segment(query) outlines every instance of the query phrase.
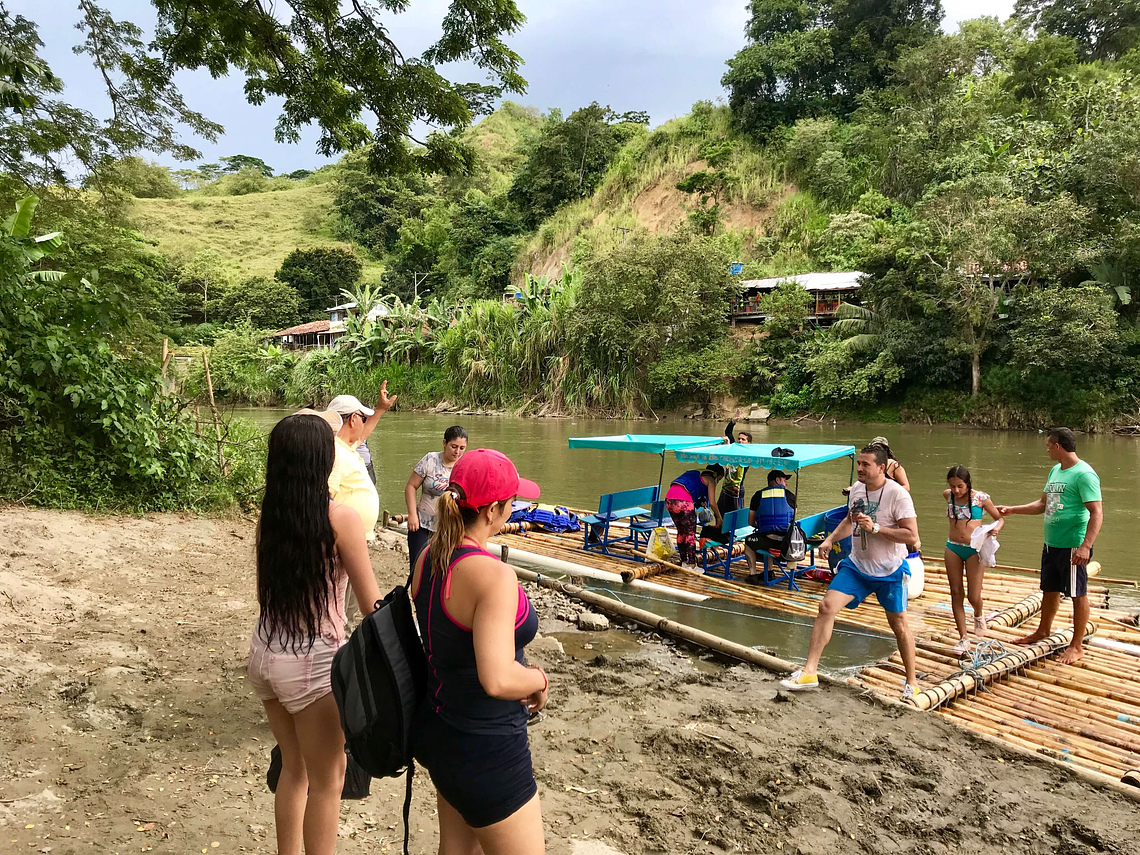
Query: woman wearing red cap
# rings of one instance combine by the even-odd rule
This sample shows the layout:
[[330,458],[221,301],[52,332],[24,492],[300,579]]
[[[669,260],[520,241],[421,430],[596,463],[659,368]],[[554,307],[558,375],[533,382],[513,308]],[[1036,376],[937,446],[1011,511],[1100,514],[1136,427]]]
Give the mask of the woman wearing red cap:
[[520,478],[508,457],[488,448],[468,452],[455,463],[448,488],[439,498],[435,533],[416,562],[411,589],[429,665],[429,703],[416,730],[415,758],[428,769],[437,791],[441,852],[534,854],[544,852],[543,826],[527,737],[527,717],[546,705],[548,681],[541,668],[526,665],[522,649],[536,634],[539,619],[511,569],[486,551],[487,542],[509,518],[515,496],[534,500],[541,494],[536,484]]

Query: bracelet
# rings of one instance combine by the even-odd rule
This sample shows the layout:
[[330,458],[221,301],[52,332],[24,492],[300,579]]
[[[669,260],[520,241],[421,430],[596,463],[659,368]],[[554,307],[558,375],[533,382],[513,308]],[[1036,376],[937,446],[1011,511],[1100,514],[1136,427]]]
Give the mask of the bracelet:
[[536,665],[530,665],[531,668],[539,671],[539,672],[543,677],[544,681],[544,685],[541,691],[546,692],[548,689],[549,683],[548,678],[544,670],[540,667]]
[[872,529],[872,534],[879,534],[881,527],[879,523],[875,522]]

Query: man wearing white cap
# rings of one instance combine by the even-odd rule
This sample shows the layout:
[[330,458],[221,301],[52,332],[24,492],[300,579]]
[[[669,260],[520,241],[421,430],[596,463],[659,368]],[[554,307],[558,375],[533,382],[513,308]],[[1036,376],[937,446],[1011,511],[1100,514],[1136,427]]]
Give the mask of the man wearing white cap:
[[[374,409],[366,406],[353,395],[338,395],[329,402],[328,409],[339,414],[343,423],[336,436],[334,465],[329,478],[329,490],[333,499],[356,510],[364,525],[367,541],[375,540],[374,530],[379,516],[379,496],[364,461],[356,451],[357,445],[370,434],[375,422],[393,405],[396,396],[388,397],[385,384],[382,389],[380,407]],[[346,593],[345,614],[350,621],[359,609],[350,586]]]

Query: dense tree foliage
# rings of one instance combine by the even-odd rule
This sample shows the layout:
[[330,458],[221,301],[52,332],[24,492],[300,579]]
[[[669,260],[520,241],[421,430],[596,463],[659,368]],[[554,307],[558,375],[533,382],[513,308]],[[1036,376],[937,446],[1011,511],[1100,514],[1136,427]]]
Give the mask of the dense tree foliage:
[[559,111],[552,111],[539,134],[525,148],[526,158],[516,174],[507,197],[521,211],[527,225],[532,228],[568,201],[587,197],[592,194],[622,145],[644,125],[648,123],[648,114],[636,112],[618,113],[595,102],[576,111],[563,121]]
[[393,250],[398,240],[400,227],[405,220],[418,218],[433,201],[427,182],[420,175],[379,175],[369,167],[367,151],[348,155],[339,162],[333,185],[335,194],[334,205],[339,218],[337,231],[339,236],[360,244],[375,252],[383,253]]
[[1072,39],[1079,48],[1082,58],[1088,60],[1116,60],[1140,44],[1140,3],[1135,0],[1017,0],[1013,17],[1036,30]]
[[[392,171],[468,169],[475,157],[459,136],[436,130],[417,147],[410,146],[412,125],[419,121],[441,129],[463,128],[503,91],[523,92],[526,81],[518,74],[521,60],[502,39],[519,28],[524,19],[512,0],[452,0],[442,22],[442,36],[419,57],[406,57],[391,37],[383,14],[401,12],[405,4],[354,3],[346,10],[332,0],[293,0],[288,16],[278,17],[270,5],[222,0],[151,0],[157,14],[153,39],[146,41],[138,24],[117,19],[94,0],[79,0],[81,42],[75,50],[90,57],[105,85],[111,117],[105,121],[60,99],[63,83],[38,56],[41,43],[35,23],[0,6],[0,42],[5,48],[0,66],[0,90],[6,92],[0,117],[0,170],[30,186],[65,184],[68,166],[97,181],[107,163],[140,151],[169,152],[186,161],[199,154],[179,138],[179,127],[213,142],[223,129],[186,105],[174,81],[179,70],[204,68],[217,78],[236,70],[246,76],[246,96],[253,105],[272,97],[284,100],[276,131],[278,140],[296,142],[307,123],[320,127],[319,152],[328,155],[369,145],[376,167]],[[453,83],[436,71],[437,64],[468,60],[486,73],[492,84]],[[252,160],[230,165],[235,172],[252,165],[269,177],[268,167]],[[365,117],[376,121],[370,131]]]
[[762,132],[804,117],[828,114],[844,117],[855,109],[860,93],[886,86],[894,63],[905,50],[934,39],[942,15],[941,0],[895,0],[889,4],[873,0],[751,0],[746,35],[750,43],[728,62],[729,68],[721,82],[731,90],[730,106],[744,127]]
[[363,266],[359,258],[351,250],[335,247],[315,247],[308,249],[297,248],[285,258],[275,276],[277,280],[291,287],[300,297],[304,312],[308,319],[327,318],[327,309],[339,300],[341,292],[352,287],[359,279]]
[[302,317],[303,305],[301,297],[295,288],[279,280],[265,277],[249,277],[224,289],[215,308],[215,316],[228,323],[247,323],[260,330],[279,330],[299,323]]
[[0,496],[66,506],[164,508],[222,501],[222,475],[211,463],[212,449],[195,432],[173,398],[164,395],[155,360],[122,345],[130,337],[134,314],[122,291],[96,273],[63,272],[53,265],[52,255],[63,246],[64,238],[59,232],[37,237],[31,229],[36,199],[21,200],[14,214],[0,225]]
[[223,156],[219,158],[223,165],[220,171],[224,173],[237,173],[247,169],[254,169],[261,173],[265,178],[272,178],[274,171],[263,159],[247,155],[240,154],[231,156]]
[[136,198],[173,198],[179,195],[180,188],[175,182],[170,170],[163,166],[135,156],[127,156],[109,165],[103,176],[105,188],[116,187]]

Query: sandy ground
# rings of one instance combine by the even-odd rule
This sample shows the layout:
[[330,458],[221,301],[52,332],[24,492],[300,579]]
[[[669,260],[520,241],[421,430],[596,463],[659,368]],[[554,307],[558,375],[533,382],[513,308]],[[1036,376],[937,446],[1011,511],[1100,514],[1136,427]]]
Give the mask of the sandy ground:
[[[1140,815],[1137,803],[1086,786],[1058,768],[1003,753],[932,716],[886,709],[849,691],[833,689],[786,699],[766,672],[707,659],[651,636],[615,630],[593,636],[569,629],[577,607],[548,591],[534,593],[547,637],[531,654],[550,671],[552,690],[547,714],[530,732],[550,852],[561,853],[912,852],[1043,853],[1136,852]],[[244,681],[247,640],[255,615],[251,522],[180,517],[108,518],[10,508],[0,513],[0,853],[274,852],[272,801],[263,781],[272,739],[261,709]],[[398,852],[402,780],[374,781],[371,798],[343,805],[340,852]],[[426,774],[416,778],[411,851],[428,854],[437,848],[433,790]],[[385,589],[403,572],[404,556],[381,546],[372,560]]]

